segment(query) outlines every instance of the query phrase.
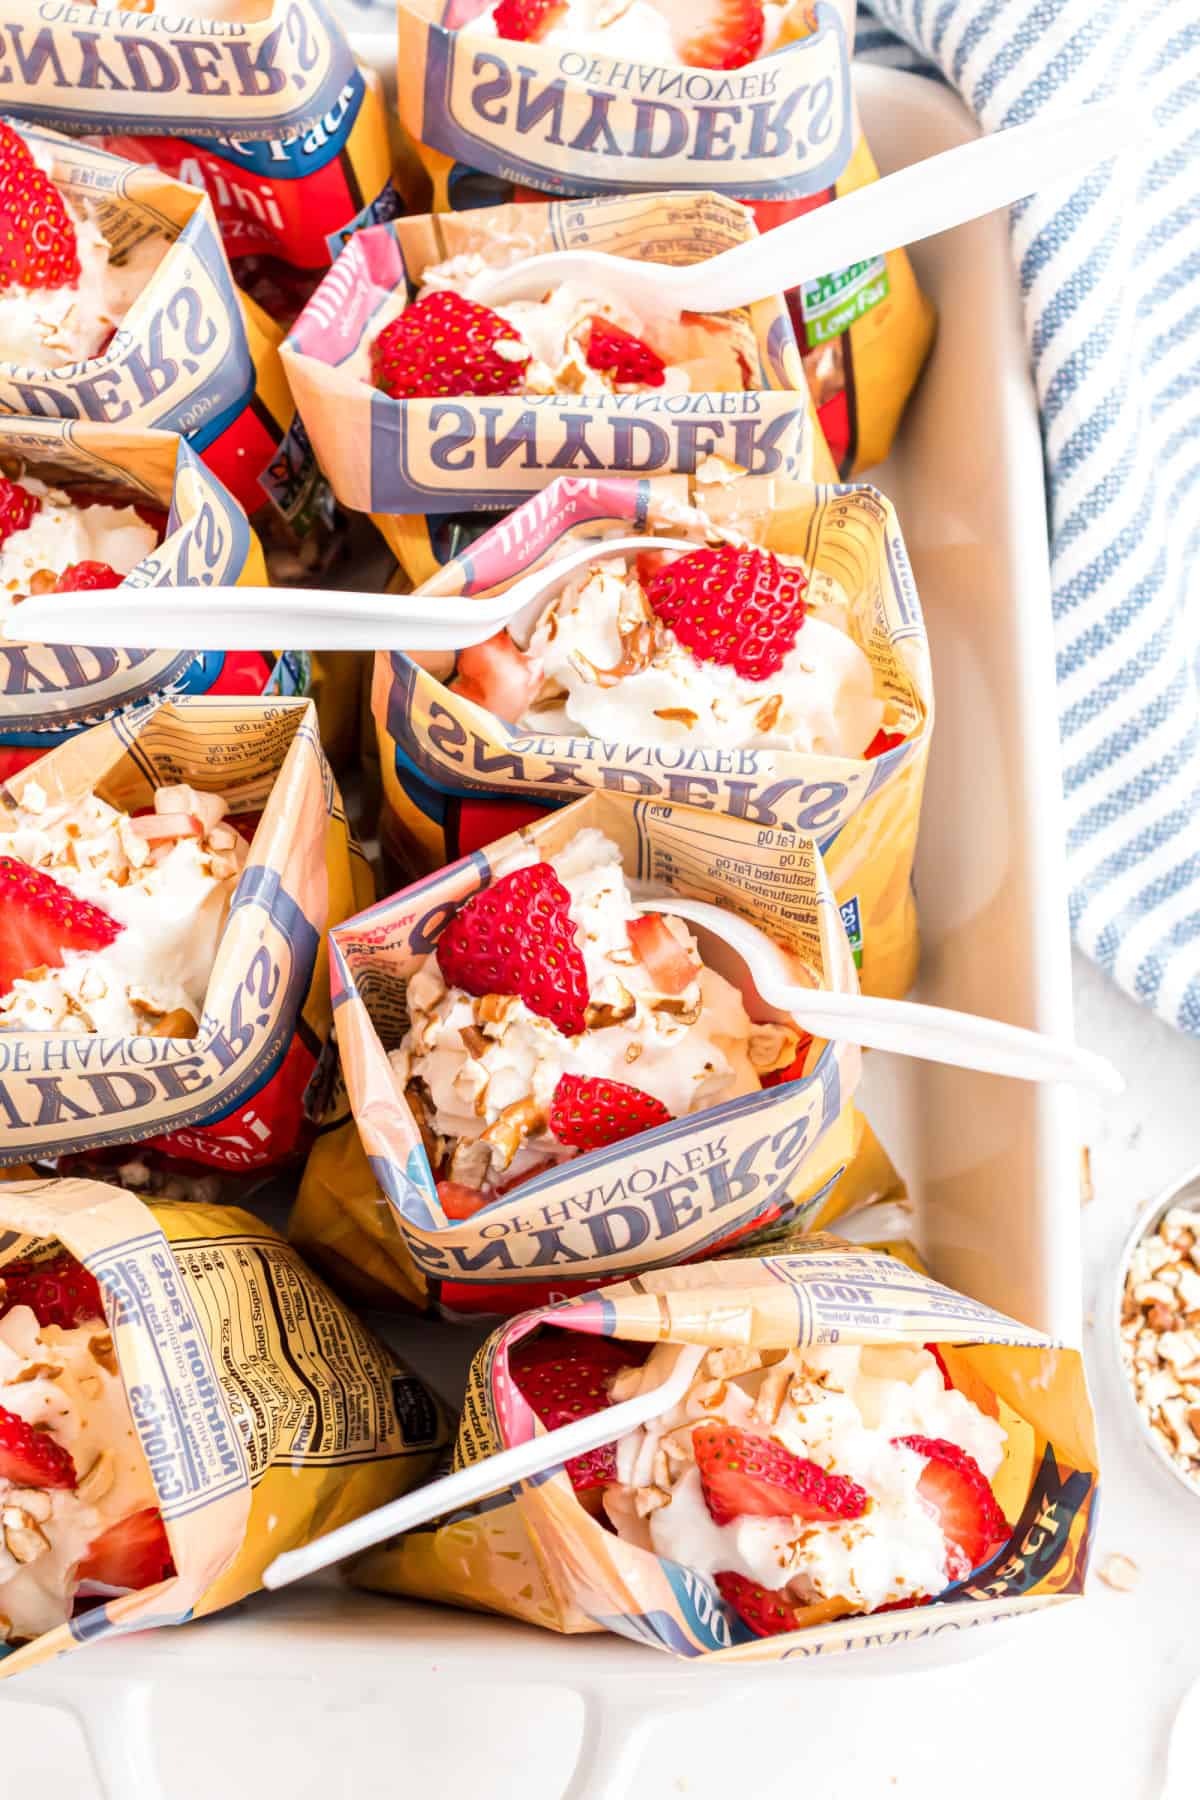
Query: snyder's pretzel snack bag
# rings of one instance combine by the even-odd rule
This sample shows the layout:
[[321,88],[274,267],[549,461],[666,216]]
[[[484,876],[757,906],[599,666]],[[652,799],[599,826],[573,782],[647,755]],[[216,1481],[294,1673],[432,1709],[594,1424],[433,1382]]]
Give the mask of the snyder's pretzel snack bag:
[[[761,230],[769,229],[878,178],[854,105],[850,74],[855,19],[852,0],[764,0],[764,4],[714,9],[722,21],[701,41],[695,9],[643,0],[630,7],[574,0],[524,37],[510,5],[503,36],[497,34],[495,6],[473,0],[401,0],[398,71],[400,116],[430,177],[433,211],[487,207],[519,198],[712,189],[750,204]],[[812,390],[839,474],[859,473],[882,460],[933,337],[934,316],[902,249],[803,284],[788,294]]]
[[[0,617],[11,617],[27,594],[74,586],[262,584],[266,578],[260,546],[239,505],[183,441],[171,433],[71,422],[0,417],[0,477],[9,528],[0,545]],[[231,695],[304,692],[312,659],[291,652],[279,658],[267,651],[214,653],[119,650],[5,641],[0,641],[0,779],[9,776],[92,724],[117,715],[146,700],[199,693]]]
[[206,190],[239,280],[277,317],[291,317],[341,243],[336,234],[360,216],[390,217],[395,207],[386,121],[377,81],[356,67],[340,23],[319,0],[222,0],[221,6],[136,4],[86,8],[30,7],[27,0],[0,0],[0,35],[11,63],[4,104],[20,116],[76,135],[92,133],[102,146]]
[[[332,976],[341,1066],[367,1165],[349,1155],[339,1130],[320,1137],[310,1158],[292,1237],[336,1272],[366,1248],[368,1283],[355,1291],[439,1303],[448,1313],[506,1312],[634,1271],[702,1257],[788,1217],[815,1227],[862,1197],[860,1186],[838,1180],[863,1142],[851,1101],[862,1063],[856,1045],[817,1042],[758,998],[740,961],[710,938],[701,950],[680,921],[638,916],[627,883],[641,881],[740,911],[771,934],[796,980],[848,992],[858,986],[849,945],[813,840],[682,807],[597,792],[419,883],[332,932]],[[376,1182],[382,1188],[395,1233],[370,1229]]]
[[0,789],[0,898],[9,930],[0,949],[0,1164],[97,1152],[108,1146],[142,1144],[209,1169],[251,1174],[285,1162],[304,1149],[311,1115],[310,1085],[331,1026],[324,932],[370,897],[371,884],[320,747],[313,704],[303,699],[203,697],[149,704],[70,739]]
[[666,261],[694,264],[754,233],[747,210],[717,195],[703,193],[592,200],[400,220],[356,233],[284,341],[282,356],[305,428],[339,501],[372,515],[394,552],[402,553],[407,514],[511,508],[559,474],[691,472],[705,455],[719,454],[745,471],[810,478],[815,436],[791,323],[782,300],[770,299],[735,313],[642,323],[595,297],[564,286],[547,304],[514,301],[483,351],[472,351],[464,334],[472,317],[469,285],[483,265],[506,266],[532,254],[582,244],[618,255],[640,255],[648,244]]
[[472,650],[411,658],[397,651],[376,656],[374,711],[386,801],[380,833],[390,856],[412,873],[440,866],[585,789],[602,789],[708,809],[769,830],[815,834],[868,993],[900,995],[914,979],[919,942],[910,877],[934,710],[929,651],[915,585],[894,510],[872,487],[816,488],[747,479],[693,484],[691,500],[670,483],[561,478],[480,538],[418,590],[427,595],[491,594],[587,540],[638,533],[678,535],[685,552],[708,544],[709,584],[723,591],[735,578],[720,573],[722,556],[736,569],[768,569],[766,559],[739,560],[732,547],[752,543],[784,559],[771,579],[808,578],[793,644],[770,675],[713,662],[694,633],[679,640],[652,608],[666,558],[659,552],[577,570],[542,612]]
[[677,1656],[761,1661],[907,1643],[1053,1605],[1083,1592],[1098,1476],[1094,1428],[1081,1357],[885,1255],[818,1235],[785,1253],[662,1270],[512,1320],[486,1342],[473,1365],[455,1453],[458,1467],[664,1381],[688,1345],[706,1349],[682,1402],[664,1417],[600,1450],[367,1554],[351,1569],[357,1585],[491,1610],[566,1633],[609,1630]]
[[281,330],[235,288],[209,203],[201,190],[53,132],[0,122],[0,135],[20,168],[13,176],[44,211],[57,245],[47,270],[0,289],[0,413],[85,421],[129,430],[162,429],[180,433],[251,516],[271,502],[285,524],[302,534],[319,504],[319,484],[302,433],[290,430],[294,412],[277,351]]
[[185,1622],[232,1604],[258,1588],[262,1571],[276,1555],[396,1497],[427,1477],[448,1434],[440,1403],[350,1313],[273,1230],[242,1210],[176,1202],[149,1203],[96,1181],[65,1180],[0,1183],[0,1487],[6,1550],[0,1561],[0,1675],[8,1676],[114,1633]]

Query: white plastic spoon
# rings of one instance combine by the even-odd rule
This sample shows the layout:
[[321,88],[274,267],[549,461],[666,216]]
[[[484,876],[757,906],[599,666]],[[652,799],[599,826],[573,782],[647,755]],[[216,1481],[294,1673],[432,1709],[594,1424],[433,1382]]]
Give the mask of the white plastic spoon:
[[1107,1059],[1073,1044],[1006,1023],[938,1007],[853,993],[830,992],[795,983],[777,946],[752,923],[708,903],[671,896],[650,898],[634,888],[634,899],[639,911],[665,913],[685,919],[720,937],[743,958],[762,1000],[787,1012],[816,1037],[847,1040],[868,1047],[996,1075],[1034,1081],[1067,1082],[1115,1096],[1123,1090],[1123,1077]]
[[492,597],[395,595],[336,590],[259,588],[246,586],[122,588],[29,597],[4,619],[4,636],[17,641],[144,649],[241,650],[270,646],[278,650],[428,650],[465,648],[479,643],[546,603],[573,571],[615,555],[661,548],[687,553],[701,546],[681,538],[635,535],[591,541],[542,566]]
[[683,1397],[706,1351],[701,1346],[682,1346],[668,1378],[655,1388],[470,1465],[368,1513],[298,1549],[281,1554],[263,1571],[262,1582],[269,1589],[276,1589],[466,1505],[474,1503],[570,1459],[600,1447],[673,1408]]
[[704,261],[678,267],[579,249],[546,253],[501,270],[489,270],[470,284],[470,297],[491,305],[522,298],[537,298],[568,281],[618,301],[649,318],[674,310],[726,311],[974,220],[1125,150],[1142,132],[1135,107],[1105,101],[994,133],[926,159]]

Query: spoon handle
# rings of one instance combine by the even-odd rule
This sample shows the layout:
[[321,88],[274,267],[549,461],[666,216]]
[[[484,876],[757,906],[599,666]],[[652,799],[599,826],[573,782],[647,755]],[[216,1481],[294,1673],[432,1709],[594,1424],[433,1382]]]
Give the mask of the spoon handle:
[[973,220],[1125,150],[1142,131],[1135,106],[1104,101],[987,135],[910,166],[704,262],[698,282],[706,311],[726,311]]
[[863,1046],[996,1075],[1028,1080],[1068,1082],[1111,1095],[1121,1092],[1125,1083],[1115,1068],[1104,1058],[1065,1039],[1057,1039],[1006,1023],[940,1007],[856,994],[834,993],[790,985],[785,992],[773,987],[769,998],[787,1009],[813,1035],[854,1041]]

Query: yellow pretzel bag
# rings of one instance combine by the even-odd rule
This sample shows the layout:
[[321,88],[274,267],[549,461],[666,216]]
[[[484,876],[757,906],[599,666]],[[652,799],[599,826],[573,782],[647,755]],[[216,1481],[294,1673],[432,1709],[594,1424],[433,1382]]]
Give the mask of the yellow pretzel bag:
[[666,533],[701,543],[723,528],[804,561],[811,571],[810,600],[835,601],[845,609],[846,628],[873,664],[879,691],[885,697],[887,746],[859,760],[770,749],[720,749],[702,744],[621,742],[615,732],[602,738],[538,734],[502,720],[456,690],[456,657],[378,653],[372,702],[385,792],[381,836],[391,858],[411,876],[439,866],[582,791],[599,789],[705,808],[766,829],[815,834],[856,956],[864,991],[900,996],[915,978],[918,938],[911,874],[934,709],[928,642],[903,537],[891,505],[872,487],[817,488],[755,480],[693,487],[691,500],[669,484],[562,478],[478,539],[419,588],[421,595],[489,595],[590,538]]
[[713,1378],[734,1353],[743,1369],[792,1351],[829,1345],[938,1347],[947,1381],[1006,1428],[1005,1458],[992,1484],[1007,1523],[1007,1537],[982,1564],[931,1605],[831,1618],[829,1605],[808,1607],[812,1622],[779,1635],[758,1637],[707,1576],[619,1536],[584,1509],[564,1468],[536,1478],[368,1553],[351,1568],[351,1579],[363,1587],[488,1610],[568,1634],[607,1630],[675,1656],[741,1662],[799,1658],[914,1642],[1026,1614],[1083,1592],[1098,1485],[1094,1425],[1080,1352],[1060,1346],[887,1255],[821,1235],[794,1243],[785,1253],[718,1260],[695,1267],[660,1270],[510,1321],[487,1340],[472,1367],[455,1450],[456,1468],[540,1434],[543,1429],[512,1378],[508,1358],[521,1340],[541,1325],[639,1345],[701,1345],[714,1352]]
[[[480,27],[487,0],[400,0],[398,66],[400,118],[424,169],[433,212],[485,208],[517,199],[711,189],[747,203],[764,231],[873,181],[878,173],[861,129],[850,80],[855,18],[852,0],[798,0],[786,10],[771,52],[734,69],[685,66],[670,45],[632,44],[617,13],[608,52],[605,29],[592,28],[580,48],[561,41],[508,41]],[[821,422],[840,476],[861,472],[882,460],[932,341],[935,319],[903,249],[805,283],[787,294]]]
[[434,263],[473,251],[502,266],[521,256],[579,244],[634,258],[650,247],[666,262],[693,264],[743,240],[756,229],[746,209],[717,195],[701,193],[551,204],[402,220],[356,233],[286,338],[281,354],[304,425],[338,500],[372,516],[395,554],[404,556],[414,514],[507,510],[561,474],[691,472],[705,455],[717,454],[752,473],[811,478],[816,437],[791,322],[781,299],[768,299],[728,316],[729,365],[740,369],[738,391],[553,394],[397,400],[371,386],[369,346],[380,330],[405,309],[409,287]]
[[231,1174],[252,1174],[295,1158],[306,1146],[323,1078],[314,1079],[330,1033],[326,930],[371,897],[370,873],[348,829],[340,796],[322,753],[313,703],[302,698],[201,698],[154,703],[85,731],[12,778],[0,795],[0,826],[11,829],[13,807],[42,808],[93,793],[130,815],[153,806],[155,788],[180,784],[222,795],[253,837],[216,950],[197,1033],[192,1037],[71,1035],[13,1027],[0,1032],[0,1165],[152,1142],[162,1153]]
[[[871,1173],[857,1177],[851,1168],[865,1138],[852,1101],[862,1065],[857,1046],[802,1039],[803,1073],[553,1166],[464,1217],[448,1214],[401,1077],[388,1059],[407,1025],[406,983],[459,905],[493,880],[509,855],[531,843],[545,857],[560,851],[579,831],[593,826],[619,845],[625,872],[744,914],[836,992],[858,986],[846,935],[813,839],[681,807],[597,792],[388,899],[331,933],[335,1018],[343,1073],[365,1160],[348,1146],[346,1126],[320,1136],[309,1159],[289,1234],[313,1258],[340,1276],[362,1262],[361,1295],[440,1305],[448,1314],[505,1313],[632,1272],[699,1258],[789,1218],[814,1229],[862,1199],[879,1166],[873,1138],[866,1141]],[[728,966],[752,1018],[773,1018],[740,971]]]
[[[176,1574],[136,1591],[79,1605],[70,1621],[19,1646],[0,1644],[0,1676],[11,1676],[66,1652],[123,1632],[183,1623],[230,1605],[259,1588],[262,1571],[276,1555],[396,1497],[428,1477],[448,1434],[440,1404],[343,1305],[270,1228],[240,1209],[140,1200],[96,1181],[0,1183],[0,1303],[5,1271],[42,1265],[68,1252],[86,1266],[99,1284],[106,1319],[97,1322],[96,1350],[106,1363],[114,1356],[165,1529]],[[58,1327],[45,1337],[51,1355]]]
[[[65,421],[0,416],[0,462],[9,477],[24,484],[30,477],[70,496],[79,505],[133,506],[162,540],[125,578],[129,586],[263,584],[266,579],[261,547],[240,506],[188,446],[174,434]],[[311,658],[291,652],[277,659],[271,652],[190,653],[23,644],[0,642],[0,778],[6,778],[83,729],[149,699],[197,694],[304,693],[311,679]]]
[[31,52],[24,49],[31,16],[27,0],[0,0],[0,41],[11,39],[15,51],[7,68],[6,110],[73,134],[92,133],[104,148],[207,190],[229,256],[237,262],[239,279],[273,312],[294,313],[314,275],[332,262],[341,230],[361,215],[388,217],[397,202],[388,185],[391,168],[386,119],[376,80],[357,68],[340,23],[319,0],[254,0],[191,16],[186,4],[73,10],[42,6]]

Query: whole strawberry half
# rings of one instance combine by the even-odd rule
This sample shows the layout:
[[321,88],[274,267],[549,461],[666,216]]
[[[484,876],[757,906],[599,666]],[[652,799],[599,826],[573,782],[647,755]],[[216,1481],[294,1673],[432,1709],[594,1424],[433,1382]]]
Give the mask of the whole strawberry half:
[[499,0],[492,15],[497,37],[511,41],[536,41],[567,10],[563,0]]
[[591,368],[611,375],[615,383],[636,384],[653,388],[662,386],[665,379],[665,362],[645,341],[600,315],[593,315],[588,322],[584,359]]
[[81,275],[75,229],[63,200],[50,178],[39,168],[21,138],[9,124],[0,121],[0,287],[20,286],[33,290],[77,285]]
[[727,1571],[715,1573],[714,1581],[722,1597],[758,1636],[766,1637],[783,1634],[798,1628],[797,1607],[781,1592],[776,1592],[736,1573]]
[[439,290],[411,304],[378,334],[369,351],[374,384],[393,398],[405,399],[459,395],[508,395],[519,390],[531,355],[510,324],[493,310],[450,290]]
[[634,1086],[603,1078],[585,1077],[568,1073],[560,1077],[555,1089],[549,1113],[549,1129],[563,1144],[586,1151],[624,1140],[670,1120],[672,1115],[661,1101]]
[[[556,1332],[521,1341],[510,1355],[509,1369],[517,1388],[548,1430],[606,1409],[611,1403],[609,1389],[614,1376],[623,1368],[639,1365],[647,1355],[644,1347],[581,1334]],[[565,1467],[577,1493],[600,1489],[616,1481],[615,1446],[610,1444],[568,1460]]]
[[19,483],[0,475],[0,547],[15,533],[27,529],[33,518],[41,508],[41,499]]
[[76,1486],[77,1478],[72,1457],[48,1432],[36,1429],[16,1414],[0,1405],[0,1479],[19,1487],[71,1489]]
[[709,1421],[695,1427],[692,1441],[705,1502],[715,1523],[723,1525],[738,1517],[799,1517],[814,1521],[836,1521],[858,1518],[866,1511],[869,1497],[863,1488],[847,1477],[827,1473],[812,1461],[798,1457],[776,1441],[745,1432],[739,1428]]
[[40,1326],[58,1326],[67,1330],[90,1321],[103,1321],[104,1311],[100,1288],[94,1276],[72,1256],[64,1255],[51,1261],[33,1265],[9,1264],[0,1269],[0,1316],[21,1304],[33,1309]]
[[936,1515],[946,1540],[948,1574],[951,1581],[962,1580],[1008,1538],[1010,1529],[988,1481],[973,1456],[951,1441],[912,1435],[893,1440],[928,1459],[916,1490],[921,1501]]
[[175,1569],[163,1522],[157,1508],[149,1507],[126,1517],[110,1527],[90,1545],[78,1568],[78,1579],[117,1588],[139,1591],[175,1574]]
[[698,659],[732,667],[741,676],[752,681],[764,680],[777,672],[794,646],[804,621],[806,578],[800,570],[783,566],[772,553],[754,548],[723,546],[696,550],[663,565],[651,578],[644,591],[653,611]]
[[65,951],[101,950],[113,942],[123,928],[102,909],[78,897],[47,874],[8,856],[0,856],[0,915],[3,919],[3,930],[0,934],[0,993],[9,993],[15,980],[40,966],[61,967]]
[[94,560],[85,560],[70,565],[58,575],[54,591],[59,593],[102,590],[115,588],[122,583],[124,577],[107,564]]
[[755,59],[764,46],[765,16],[760,0],[656,0],[659,9],[671,24],[676,53],[681,62],[689,66],[728,70],[741,67]]
[[570,911],[570,897],[548,863],[538,863],[503,876],[466,902],[443,931],[435,953],[445,980],[473,995],[516,994],[532,1012],[550,1021],[568,1037],[584,1031],[588,997],[587,974]]

